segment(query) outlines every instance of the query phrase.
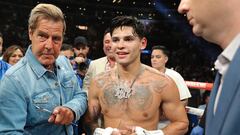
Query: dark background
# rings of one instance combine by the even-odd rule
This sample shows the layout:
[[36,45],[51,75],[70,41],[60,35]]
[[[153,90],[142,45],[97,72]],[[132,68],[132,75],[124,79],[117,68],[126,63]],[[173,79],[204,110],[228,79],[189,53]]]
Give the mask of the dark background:
[[[31,9],[39,3],[51,3],[60,7],[65,15],[67,25],[67,29],[64,41],[66,43],[72,44],[75,37],[81,35],[86,36],[90,43],[91,49],[90,58],[95,59],[104,56],[102,49],[102,43],[103,33],[112,18],[119,15],[131,15],[135,16],[139,19],[146,25],[147,31],[148,46],[147,48],[149,51],[153,45],[165,45],[171,52],[170,58],[167,66],[176,70],[181,73],[185,80],[191,80],[209,82],[213,82],[215,72],[213,64],[218,55],[221,51],[221,49],[215,45],[209,43],[200,38],[194,36],[189,25],[184,15],[180,15],[177,10],[180,0],[38,0],[40,1],[32,0],[6,0],[8,1],[0,0],[0,30],[4,36],[4,49],[13,44],[18,44],[25,48],[30,44],[28,39],[27,22]],[[150,65],[150,55],[147,53],[142,53],[142,62]],[[88,26],[88,30],[81,30],[76,26],[83,25]]]

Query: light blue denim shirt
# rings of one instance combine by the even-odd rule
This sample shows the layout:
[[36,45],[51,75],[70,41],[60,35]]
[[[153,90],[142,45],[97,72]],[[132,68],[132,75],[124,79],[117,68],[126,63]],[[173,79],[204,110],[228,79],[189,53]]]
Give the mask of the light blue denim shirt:
[[59,56],[55,63],[55,72],[48,71],[42,66],[32,53],[30,45],[27,51],[25,56],[15,65],[10,68],[2,79],[0,85],[0,134],[29,135],[73,135],[73,130],[71,125],[65,126],[61,125],[57,125],[47,122],[50,115],[49,113],[37,110],[36,105],[47,109],[52,111],[56,106],[65,106],[73,110],[75,114],[75,120],[78,120],[82,114],[86,111],[87,107],[87,97],[85,92],[80,89],[78,81],[69,62],[65,57]]

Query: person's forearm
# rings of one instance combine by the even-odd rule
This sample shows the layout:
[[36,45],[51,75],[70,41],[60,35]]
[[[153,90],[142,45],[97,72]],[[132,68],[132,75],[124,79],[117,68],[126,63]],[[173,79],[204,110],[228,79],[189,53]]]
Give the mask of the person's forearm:
[[90,127],[91,131],[91,133],[94,133],[95,129],[98,128],[99,128],[98,119],[98,117],[96,116],[91,115],[89,112],[88,110],[84,116],[84,125],[87,125],[87,127]]
[[75,114],[75,121],[80,119],[80,117],[84,114],[87,109],[87,98],[86,93],[82,91],[77,91],[79,92],[75,93],[74,98],[66,103],[62,105],[71,109],[72,109]]
[[188,124],[190,123],[186,122],[173,122],[169,124],[169,125],[162,129],[164,133],[164,135],[184,135],[188,130]]

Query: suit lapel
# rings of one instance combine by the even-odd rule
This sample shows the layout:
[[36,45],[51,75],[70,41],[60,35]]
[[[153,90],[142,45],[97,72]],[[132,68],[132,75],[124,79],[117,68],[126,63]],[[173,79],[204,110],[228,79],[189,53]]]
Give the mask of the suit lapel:
[[99,61],[98,62],[97,64],[96,62],[96,74],[103,73],[101,72],[105,71],[106,67],[108,61],[106,56],[104,57]]
[[214,86],[211,92],[210,99],[207,110],[206,125],[206,131],[207,133],[209,128],[211,130],[212,127],[210,127],[214,124],[212,124],[212,120],[214,116],[213,110],[214,106],[214,104],[216,96],[220,82],[221,74],[220,76],[219,72],[217,72],[214,84]]
[[227,114],[231,106],[232,98],[233,100],[240,80],[240,72],[238,72],[239,68],[240,58],[240,49],[238,49],[234,57],[224,78],[223,83],[222,91],[219,100],[218,105],[216,111],[214,123],[211,124],[214,124],[217,130],[222,128],[223,125]]

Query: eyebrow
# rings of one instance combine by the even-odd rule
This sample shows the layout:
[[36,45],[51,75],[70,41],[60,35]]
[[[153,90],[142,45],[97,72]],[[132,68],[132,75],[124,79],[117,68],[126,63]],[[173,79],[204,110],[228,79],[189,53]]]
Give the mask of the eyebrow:
[[[48,35],[49,37],[49,34],[47,32],[40,30],[39,29],[38,34]],[[52,37],[61,37],[61,34],[52,34]]]
[[[127,35],[123,36],[123,38],[127,38],[138,37],[136,34],[136,36],[134,35]],[[114,38],[120,38],[120,36],[112,36],[112,40]]]
[[41,30],[40,31],[39,29],[38,34],[48,35],[49,34]]

